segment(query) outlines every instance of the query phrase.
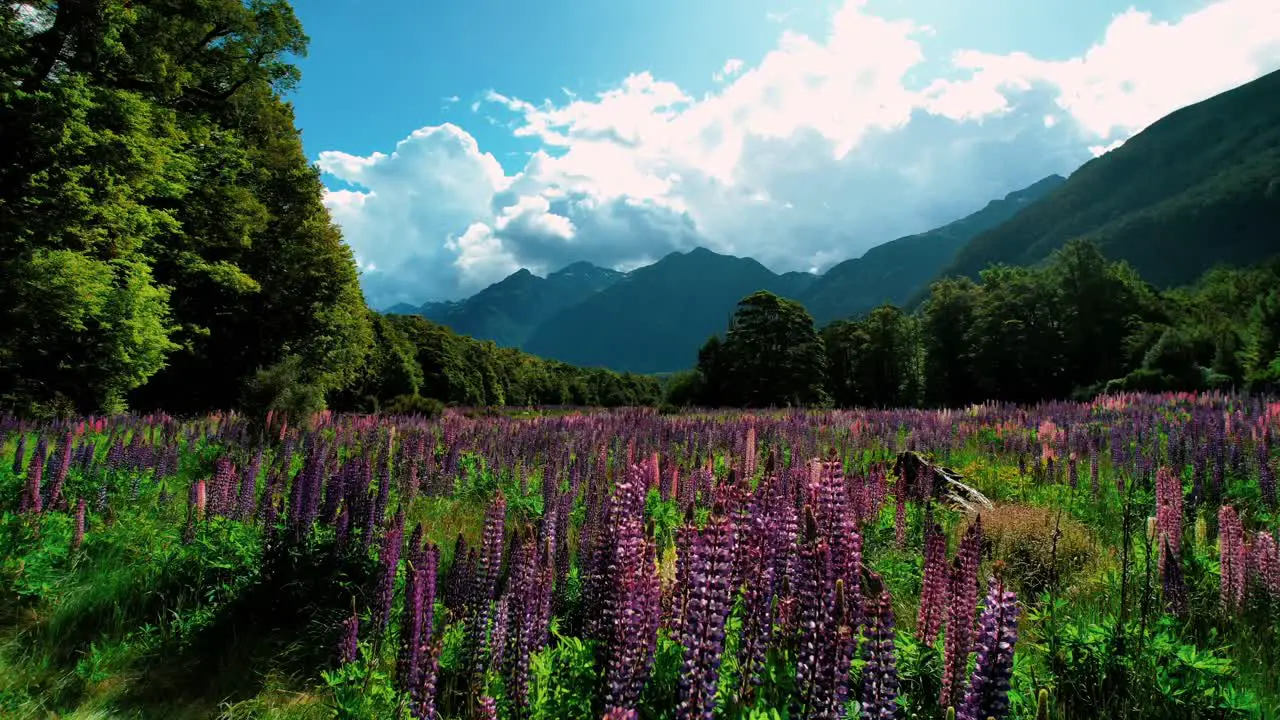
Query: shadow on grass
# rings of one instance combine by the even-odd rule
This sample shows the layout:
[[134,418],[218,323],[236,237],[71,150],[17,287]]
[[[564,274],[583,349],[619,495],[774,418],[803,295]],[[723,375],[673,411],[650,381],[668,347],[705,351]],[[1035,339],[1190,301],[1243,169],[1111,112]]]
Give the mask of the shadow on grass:
[[140,713],[145,717],[209,717],[210,709],[254,697],[263,689],[268,672],[295,678],[304,684],[316,681],[320,671],[332,664],[339,623],[351,612],[352,598],[368,586],[369,568],[360,562],[335,563],[326,551],[302,555],[286,555],[270,565],[262,575],[233,598],[219,606],[215,614],[191,633],[167,641],[134,666],[137,677],[116,703],[122,711]]

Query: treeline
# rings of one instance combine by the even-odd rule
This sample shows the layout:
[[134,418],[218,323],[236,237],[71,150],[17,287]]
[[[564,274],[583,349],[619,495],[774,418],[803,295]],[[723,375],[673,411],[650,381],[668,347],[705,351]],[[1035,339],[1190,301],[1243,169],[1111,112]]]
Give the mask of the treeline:
[[743,299],[724,337],[712,337],[700,350],[697,368],[671,381],[666,402],[679,406],[961,406],[990,399],[1026,403],[1125,390],[1273,389],[1280,381],[1280,262],[1252,268],[1211,270],[1195,286],[1159,293],[1123,262],[1109,262],[1092,243],[1073,240],[1037,268],[995,266],[983,272],[978,283],[961,277],[935,281],[926,300],[913,314],[887,304],[856,320],[837,321],[818,331],[800,304],[762,292]]
[[659,404],[663,392],[657,378],[596,368],[580,368],[458,334],[419,316],[370,314],[374,335],[374,346],[357,382],[328,398],[336,409],[397,412],[431,411],[439,402],[467,406],[506,406],[563,405],[615,407]]
[[323,184],[304,152],[285,96],[301,78],[291,59],[305,55],[308,39],[287,0],[136,0],[131,2],[29,0],[0,7],[0,409],[40,415],[160,408],[179,414],[222,408],[277,409],[428,407],[427,399],[468,404],[656,404],[657,381],[597,370],[579,370],[455,336],[432,324],[384,319],[366,308],[351,253],[323,205]]

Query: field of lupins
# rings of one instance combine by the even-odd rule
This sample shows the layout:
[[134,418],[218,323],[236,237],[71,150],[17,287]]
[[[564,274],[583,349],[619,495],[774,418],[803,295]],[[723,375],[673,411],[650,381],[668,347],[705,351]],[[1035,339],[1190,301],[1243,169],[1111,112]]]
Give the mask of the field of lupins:
[[565,414],[450,414],[437,418],[320,415],[297,427],[287,418],[125,416],[35,424],[0,420],[0,718],[480,718],[618,720],[625,718],[1264,718],[1280,714],[1280,567],[1272,438],[1280,429],[1280,404],[1244,395],[1132,395],[1024,408],[990,405],[954,411],[777,412],[662,416],[649,411]]

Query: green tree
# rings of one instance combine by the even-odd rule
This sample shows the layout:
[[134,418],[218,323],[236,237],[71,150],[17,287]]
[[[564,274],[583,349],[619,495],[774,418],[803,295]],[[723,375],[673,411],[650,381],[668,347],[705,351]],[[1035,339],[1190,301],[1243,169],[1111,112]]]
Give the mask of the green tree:
[[1058,297],[1055,305],[1061,327],[1066,374],[1074,386],[1091,386],[1122,374],[1125,366],[1125,340],[1134,321],[1146,314],[1151,291],[1126,264],[1108,262],[1094,243],[1077,239],[1069,242],[1051,256],[1047,269],[1047,277]]
[[825,352],[810,315],[799,303],[779,297],[765,290],[748,296],[739,302],[723,348],[729,358],[732,394],[748,407],[795,405],[822,405],[829,401],[825,390]]
[[823,329],[822,336],[827,355],[828,386],[835,404],[843,406],[899,407],[916,405],[921,401],[922,385],[922,352],[918,321],[895,306],[881,305],[859,321],[839,321]]
[[971,331],[979,298],[980,287],[967,278],[947,278],[932,284],[928,298],[920,310],[921,333],[924,355],[925,399],[931,405],[947,407],[961,407],[981,399],[976,393]]
[[973,324],[969,327],[969,341],[973,349],[975,383],[984,398],[1028,403],[1067,396],[1073,381],[1066,373],[1064,339],[1056,302],[1058,297],[1042,271],[1004,266],[996,266],[981,272],[982,290],[975,308]]

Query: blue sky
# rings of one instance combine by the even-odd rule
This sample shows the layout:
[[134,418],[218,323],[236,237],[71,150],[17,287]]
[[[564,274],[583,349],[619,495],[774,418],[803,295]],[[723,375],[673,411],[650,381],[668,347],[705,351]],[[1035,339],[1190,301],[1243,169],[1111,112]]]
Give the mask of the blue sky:
[[1100,0],[1061,2],[922,0],[695,0],[498,2],[327,0],[296,5],[312,44],[294,102],[307,153],[318,160],[330,189],[329,205],[361,264],[366,292],[373,305],[463,296],[523,265],[543,274],[580,258],[625,269],[697,245],[755,257],[776,270],[820,269],[894,237],[941,224],[1054,171],[1065,173],[1170,111],[1280,67],[1280,4],[1272,0],[1150,0],[1134,5]]

